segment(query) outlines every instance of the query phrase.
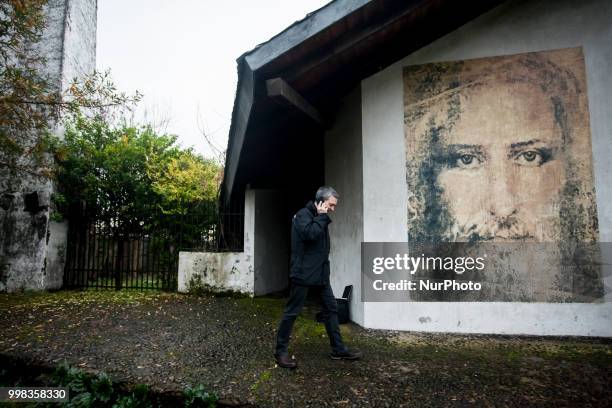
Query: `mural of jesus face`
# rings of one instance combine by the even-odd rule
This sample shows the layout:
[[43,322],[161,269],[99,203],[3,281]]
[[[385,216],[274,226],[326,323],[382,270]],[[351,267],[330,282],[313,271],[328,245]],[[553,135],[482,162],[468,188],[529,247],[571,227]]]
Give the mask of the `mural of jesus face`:
[[522,241],[533,242],[596,241],[598,236],[595,194],[593,183],[591,146],[583,55],[581,49],[576,48],[451,62],[434,63],[404,68],[404,88],[407,183],[409,192],[408,213],[408,238],[427,242]]
[[[404,67],[404,127],[406,147],[406,179],[408,190],[407,214],[408,218],[407,238],[410,243],[436,248],[441,243],[468,243],[448,248],[487,248],[497,254],[489,259],[489,267],[482,271],[461,276],[482,283],[485,289],[476,294],[457,293],[447,294],[425,293],[413,296],[418,300],[455,301],[494,301],[587,302],[602,299],[603,289],[596,251],[578,263],[579,255],[588,253],[574,244],[598,242],[598,230],[584,58],[580,47],[520,54],[424,64]],[[419,277],[433,279],[453,279],[453,272],[436,271]]]
[[437,179],[452,222],[444,232],[444,240],[453,242],[481,240],[508,241],[515,240],[545,242],[557,239],[559,235],[559,198],[565,181],[562,148],[563,144],[562,131],[555,122],[555,115],[550,99],[537,88],[526,85],[494,84],[461,93],[460,100],[462,111],[449,134],[441,143],[440,154],[433,159],[440,163],[440,170]]

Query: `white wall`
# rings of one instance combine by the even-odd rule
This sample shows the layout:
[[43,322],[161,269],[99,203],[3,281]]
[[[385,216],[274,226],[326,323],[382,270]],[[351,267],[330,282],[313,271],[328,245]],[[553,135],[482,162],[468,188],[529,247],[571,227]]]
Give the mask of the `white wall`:
[[95,69],[96,61],[96,42],[97,20],[97,0],[68,0],[66,3],[67,7],[65,17],[65,28],[63,34],[63,50],[61,67],[62,69],[62,88],[67,90],[74,77],[78,77],[92,73]]
[[247,261],[245,252],[193,252],[179,251],[179,260],[178,291],[184,293],[189,292],[192,285],[197,284],[207,285],[213,290],[223,291],[229,290],[253,295],[253,269],[252,264]]
[[336,298],[340,297],[346,285],[353,285],[353,290],[350,307],[350,319],[363,325],[363,304],[360,300],[361,294],[361,251],[361,241],[363,241],[363,210],[361,120],[361,100],[360,90],[356,89],[343,102],[332,128],[325,136],[325,182],[335,188],[341,196],[336,211],[331,215],[332,221],[329,227],[331,241],[330,264],[330,282]]
[[[407,196],[403,123],[403,94],[402,67],[409,65],[512,54],[542,50],[582,46],[585,55],[600,236],[601,241],[612,241],[612,160],[608,160],[612,153],[612,81],[610,77],[612,62],[612,2],[604,0],[572,1],[568,0],[554,1],[537,0],[533,1],[509,1],[378,73],[362,81],[363,171],[364,206],[364,241],[405,241],[407,220],[406,210]],[[515,303],[421,303],[413,302],[391,303],[364,303],[365,327],[405,330],[524,334],[612,336],[612,304],[607,297],[608,302],[599,304]]]
[[217,290],[230,290],[253,295],[255,288],[254,256],[255,220],[255,190],[246,190],[245,195],[244,233],[243,252],[195,252],[179,251],[178,280],[178,292],[189,292],[189,282],[197,274],[202,283],[208,285]]
[[63,284],[64,269],[67,252],[67,239],[68,222],[56,222],[49,219],[48,227],[47,254],[46,256],[44,282],[43,287],[46,289],[60,289]]
[[190,280],[197,274],[204,283],[218,290],[231,290],[252,295],[262,295],[282,290],[287,287],[289,272],[289,235],[282,218],[285,214],[285,196],[282,191],[257,189],[247,189],[245,193],[244,252],[193,252],[181,251],[179,255],[178,292],[188,292]]

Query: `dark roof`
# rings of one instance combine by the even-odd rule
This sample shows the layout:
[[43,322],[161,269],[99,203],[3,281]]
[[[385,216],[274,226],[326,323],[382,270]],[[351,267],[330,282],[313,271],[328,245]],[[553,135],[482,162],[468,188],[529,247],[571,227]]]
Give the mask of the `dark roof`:
[[[266,91],[266,81],[273,78],[281,78],[324,117],[332,119],[340,100],[362,80],[462,25],[498,4],[501,0],[473,0],[466,2],[447,0],[335,0],[306,16],[266,42],[245,53],[237,59],[238,81],[229,135],[224,177],[221,194],[227,202],[238,184],[242,187],[257,178],[259,163],[275,149],[262,146],[278,144],[278,134],[288,134],[299,127],[303,127],[307,121],[275,103]],[[244,146],[248,143],[257,147],[245,153]]]

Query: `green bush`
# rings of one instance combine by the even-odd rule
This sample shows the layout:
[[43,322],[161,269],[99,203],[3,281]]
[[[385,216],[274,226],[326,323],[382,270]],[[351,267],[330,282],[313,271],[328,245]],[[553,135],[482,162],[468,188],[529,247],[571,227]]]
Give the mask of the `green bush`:
[[141,384],[136,386],[131,394],[120,398],[117,401],[113,406],[113,408],[152,408],[152,404],[150,400],[149,387]]
[[218,397],[216,393],[206,391],[205,387],[201,384],[193,388],[189,387],[184,390],[185,404],[185,408],[200,408],[215,407],[218,400]]
[[[138,384],[128,393],[120,391],[113,383],[107,374],[90,375],[64,362],[59,365],[51,376],[55,386],[68,387],[70,400],[60,406],[68,408],[94,408],[101,407],[124,408],[152,408],[156,406],[161,406],[146,384]],[[216,393],[207,391],[203,385],[199,385],[194,388],[188,387],[183,392],[185,407],[216,407],[218,397]],[[43,403],[35,406],[44,406]]]
[[52,377],[57,385],[69,388],[70,401],[64,404],[65,407],[87,407],[108,406],[111,401],[116,397],[112,382],[106,373],[101,373],[96,376],[89,375],[74,367],[70,366],[64,362],[58,366]]

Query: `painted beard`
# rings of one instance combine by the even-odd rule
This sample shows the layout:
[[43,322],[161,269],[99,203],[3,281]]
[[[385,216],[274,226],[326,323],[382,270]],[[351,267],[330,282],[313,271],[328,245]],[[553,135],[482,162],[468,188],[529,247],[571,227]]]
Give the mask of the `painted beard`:
[[508,216],[495,216],[484,210],[472,213],[469,218],[465,217],[461,219],[453,213],[452,208],[442,189],[438,187],[434,190],[419,194],[409,193],[408,202],[408,239],[423,242],[558,242],[564,240],[562,229],[559,204],[561,200],[552,200],[545,205],[526,211],[514,211]]
[[[566,246],[566,241],[563,237],[558,207],[552,206],[548,217],[537,217],[532,214],[515,213],[505,217],[495,217],[483,211],[474,213],[471,219],[459,221],[453,215],[445,197],[440,194],[431,197],[427,206],[413,194],[409,198],[409,240],[420,250],[419,243],[423,243],[426,248],[438,248],[435,243],[465,242],[475,244],[466,246],[450,247],[441,246],[442,250],[455,249],[462,251],[459,256],[480,256],[487,252],[487,268],[483,271],[464,274],[465,279],[483,283],[483,289],[478,293],[455,293],[453,300],[467,301],[478,300],[559,302],[578,301],[591,301],[600,297],[598,288],[579,291],[573,288],[577,268],[562,268],[573,254]],[[441,300],[434,294],[423,294],[422,300]]]
[[482,241],[499,242],[554,242],[559,241],[560,225],[559,217],[554,215],[541,219],[526,220],[517,213],[506,216],[495,216],[484,213],[476,213],[471,219],[464,221],[459,221],[451,214],[446,211],[450,221],[440,236],[442,242],[478,242]]

